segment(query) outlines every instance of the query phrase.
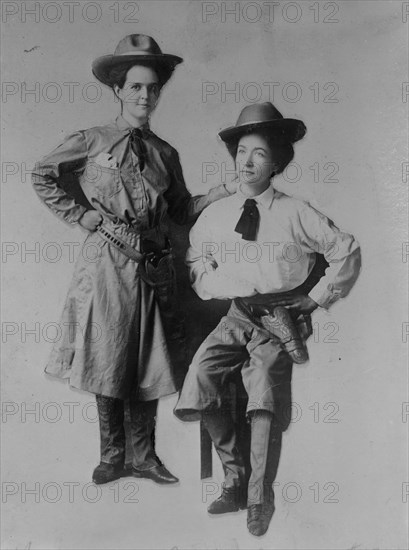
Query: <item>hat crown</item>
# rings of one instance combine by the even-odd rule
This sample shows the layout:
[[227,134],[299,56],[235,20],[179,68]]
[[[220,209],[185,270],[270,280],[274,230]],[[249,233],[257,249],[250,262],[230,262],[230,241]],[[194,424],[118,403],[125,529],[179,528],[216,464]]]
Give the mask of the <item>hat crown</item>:
[[175,66],[184,60],[177,56],[163,53],[158,44],[152,37],[142,34],[131,34],[124,37],[118,44],[113,55],[107,55],[101,56],[94,60],[92,64],[92,70],[95,77],[105,84],[112,87],[111,73],[113,68],[125,64],[130,67],[134,65],[143,64],[154,65],[163,86],[171,76]]
[[131,34],[123,38],[118,44],[115,50],[114,55],[119,55],[130,54],[138,52],[149,54],[158,55],[162,55],[162,51],[156,41],[151,37],[146,35],[140,34]]
[[278,143],[286,144],[295,142],[303,138],[306,132],[305,124],[301,120],[286,118],[277,110],[271,102],[252,104],[244,107],[239,116],[236,125],[225,129],[219,132],[219,136],[227,144],[233,144],[239,140],[241,136],[253,132],[261,131],[269,133],[267,134]]
[[240,126],[245,124],[254,123],[267,122],[275,120],[283,119],[283,115],[273,106],[271,102],[264,102],[266,103],[253,104],[246,106],[241,112],[239,116],[237,121],[236,126]]

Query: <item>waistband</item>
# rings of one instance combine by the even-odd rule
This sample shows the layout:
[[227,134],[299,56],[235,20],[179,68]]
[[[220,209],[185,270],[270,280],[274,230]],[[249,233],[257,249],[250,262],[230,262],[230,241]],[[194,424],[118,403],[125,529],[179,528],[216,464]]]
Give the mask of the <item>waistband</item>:
[[[97,230],[101,238],[114,247],[127,257],[137,263],[139,267],[139,274],[144,281],[151,286],[158,287],[168,287],[170,283],[174,283],[174,270],[172,261],[173,257],[170,245],[166,248],[159,248],[160,243],[149,240],[151,247],[147,246],[145,241],[141,240],[141,235],[136,236],[139,241],[139,248],[130,244],[119,233],[112,230],[113,225],[102,222],[97,226]],[[147,232],[150,237],[158,235],[157,233]]]
[[159,225],[148,229],[140,230],[118,219],[112,220],[104,216],[101,226],[110,232],[117,235],[127,242],[129,245],[142,252],[158,251],[169,247],[169,241],[168,237],[165,233],[163,227]]
[[284,298],[292,296],[299,293],[305,292],[304,285],[300,285],[300,286],[288,291],[279,293],[275,293],[257,294],[253,296],[249,297],[240,298],[236,298],[235,301],[239,303],[251,306],[252,305],[256,305],[273,306]]
[[242,300],[239,303],[246,305],[261,305],[274,307],[276,303],[284,298],[289,297],[295,294],[308,294],[312,289],[325,274],[325,271],[329,264],[325,259],[325,257],[321,254],[316,253],[315,263],[310,273],[305,281],[297,287],[288,291],[279,293],[257,294],[254,296],[246,298],[239,298],[235,300]]

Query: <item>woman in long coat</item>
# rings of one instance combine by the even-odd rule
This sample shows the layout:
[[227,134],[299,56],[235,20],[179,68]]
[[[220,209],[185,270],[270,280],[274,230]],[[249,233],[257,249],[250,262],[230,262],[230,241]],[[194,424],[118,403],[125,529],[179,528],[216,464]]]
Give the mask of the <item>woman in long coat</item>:
[[111,87],[121,102],[121,114],[114,123],[73,133],[58,147],[36,164],[32,179],[35,191],[48,207],[66,222],[80,225],[89,232],[76,264],[74,276],[66,300],[61,323],[63,337],[54,348],[45,372],[61,378],[68,378],[71,386],[96,394],[101,438],[101,460],[93,474],[94,483],[106,483],[129,473],[124,467],[125,453],[124,402],[129,398],[133,457],[132,475],[162,483],[172,483],[179,481],[165,467],[156,455],[153,442],[157,400],[178,390],[174,372],[175,361],[182,360],[183,336],[176,314],[175,283],[169,242],[166,232],[166,216],[178,224],[190,222],[207,205],[235,191],[233,183],[229,189],[224,185],[211,189],[207,195],[192,197],[187,190],[176,150],[149,130],[149,117],[156,104],[161,90],[182,58],[163,53],[151,37],[134,33],[120,41],[114,54],[97,58],[93,64],[93,74],[102,82]]

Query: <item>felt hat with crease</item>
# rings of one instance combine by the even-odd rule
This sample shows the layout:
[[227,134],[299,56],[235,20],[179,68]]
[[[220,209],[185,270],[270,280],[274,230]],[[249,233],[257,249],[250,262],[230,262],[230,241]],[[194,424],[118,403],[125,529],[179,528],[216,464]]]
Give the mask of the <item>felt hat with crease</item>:
[[252,104],[244,107],[239,116],[235,126],[228,127],[219,133],[220,138],[227,144],[235,142],[244,135],[259,130],[266,132],[280,143],[293,143],[303,138],[306,132],[306,127],[301,120],[286,118],[273,106],[271,102]]
[[151,65],[157,71],[163,85],[169,79],[176,65],[184,60],[177,56],[169,54],[164,54],[157,43],[152,37],[141,34],[133,34],[125,37],[118,44],[113,55],[106,55],[96,58],[92,64],[92,71],[95,77],[103,83],[109,86],[113,86],[110,76],[111,70],[120,65],[125,65],[129,64],[130,67],[139,63]]

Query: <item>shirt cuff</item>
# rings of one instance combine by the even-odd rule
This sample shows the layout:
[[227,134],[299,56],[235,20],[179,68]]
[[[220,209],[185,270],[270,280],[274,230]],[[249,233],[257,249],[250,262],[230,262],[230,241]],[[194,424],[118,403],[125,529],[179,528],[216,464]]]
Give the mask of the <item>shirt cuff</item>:
[[88,209],[85,207],[78,205],[71,211],[69,216],[66,219],[67,222],[73,224],[77,224]]
[[315,301],[319,306],[325,309],[329,309],[333,304],[341,298],[341,291],[337,289],[328,289],[322,290],[318,285],[312,289],[308,295],[311,299]]

